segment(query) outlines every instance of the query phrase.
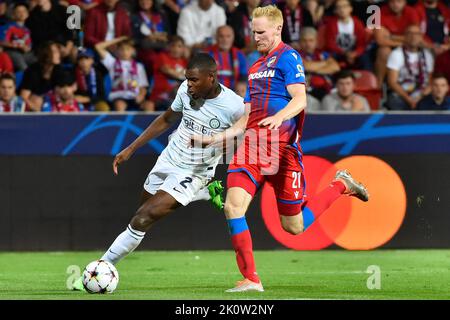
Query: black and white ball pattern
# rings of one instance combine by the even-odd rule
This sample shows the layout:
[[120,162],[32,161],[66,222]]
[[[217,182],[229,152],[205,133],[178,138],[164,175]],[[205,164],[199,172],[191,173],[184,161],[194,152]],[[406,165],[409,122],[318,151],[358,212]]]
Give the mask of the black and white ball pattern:
[[97,260],[88,264],[85,269],[83,273],[83,284],[86,290],[90,293],[112,293],[117,287],[119,279],[119,275],[117,270],[114,265],[106,261],[102,260]]

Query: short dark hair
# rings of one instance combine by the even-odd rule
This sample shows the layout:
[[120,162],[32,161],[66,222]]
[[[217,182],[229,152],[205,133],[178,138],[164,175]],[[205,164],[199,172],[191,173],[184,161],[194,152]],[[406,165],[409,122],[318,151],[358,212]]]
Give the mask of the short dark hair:
[[355,76],[353,72],[351,70],[345,69],[340,71],[335,75],[335,80],[336,82],[341,79],[345,79],[350,77],[351,78],[354,80],[355,80]]
[[69,86],[73,85],[76,81],[75,76],[74,78],[73,72],[67,71],[69,70],[63,70],[65,71],[58,72],[55,75],[53,79],[53,86],[56,87],[60,87]]
[[185,43],[184,39],[180,36],[176,35],[171,35],[168,40],[168,43],[169,45],[177,42],[181,42],[182,44],[186,44]]
[[447,80],[448,83],[447,77],[444,73],[440,72],[434,72],[432,75],[432,81],[438,79],[442,78],[446,80]]
[[129,46],[134,48],[135,47],[135,43],[133,39],[129,38],[127,38],[123,40],[118,43],[118,47],[123,46]]
[[15,77],[13,74],[9,73],[4,73],[0,75],[0,82],[2,82],[4,80],[9,80],[13,81],[16,86],[16,82]]
[[217,66],[216,62],[213,57],[212,57],[207,53],[202,52],[194,55],[191,59],[188,64],[187,69],[191,69],[198,68],[199,70],[206,71],[215,71],[217,70]]

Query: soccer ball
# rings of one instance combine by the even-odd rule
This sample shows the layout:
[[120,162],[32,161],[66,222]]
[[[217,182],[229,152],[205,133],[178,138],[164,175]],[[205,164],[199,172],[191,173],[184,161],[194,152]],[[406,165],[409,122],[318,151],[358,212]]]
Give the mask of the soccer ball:
[[106,261],[102,260],[97,260],[88,264],[85,269],[83,273],[83,285],[87,292],[92,293],[112,293],[116,288],[118,284],[119,279],[119,275],[117,270],[114,265]]

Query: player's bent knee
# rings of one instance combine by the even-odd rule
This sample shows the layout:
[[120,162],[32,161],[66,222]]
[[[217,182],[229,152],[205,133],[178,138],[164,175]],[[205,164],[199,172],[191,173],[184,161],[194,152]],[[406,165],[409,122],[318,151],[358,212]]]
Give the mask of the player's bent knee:
[[242,188],[229,188],[227,192],[227,197],[224,206],[224,211],[227,219],[238,218],[244,216],[253,197]]
[[224,212],[227,219],[232,219],[239,218],[245,215],[246,208],[243,207],[243,206],[230,202],[226,202],[224,206]]

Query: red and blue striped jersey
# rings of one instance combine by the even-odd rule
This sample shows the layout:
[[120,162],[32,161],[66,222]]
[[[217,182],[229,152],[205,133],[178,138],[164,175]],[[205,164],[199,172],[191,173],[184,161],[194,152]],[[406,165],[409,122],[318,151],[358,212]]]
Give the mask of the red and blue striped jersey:
[[[303,63],[300,54],[291,47],[282,42],[268,55],[260,57],[249,69],[247,92],[243,102],[251,104],[251,111],[247,125],[247,129],[259,130],[258,122],[267,117],[272,116],[285,107],[292,98],[287,90],[287,86],[294,84],[306,84]],[[302,133],[304,117],[304,110],[300,114],[288,120],[284,121],[280,128],[279,135],[280,143],[296,144],[300,140]]]

